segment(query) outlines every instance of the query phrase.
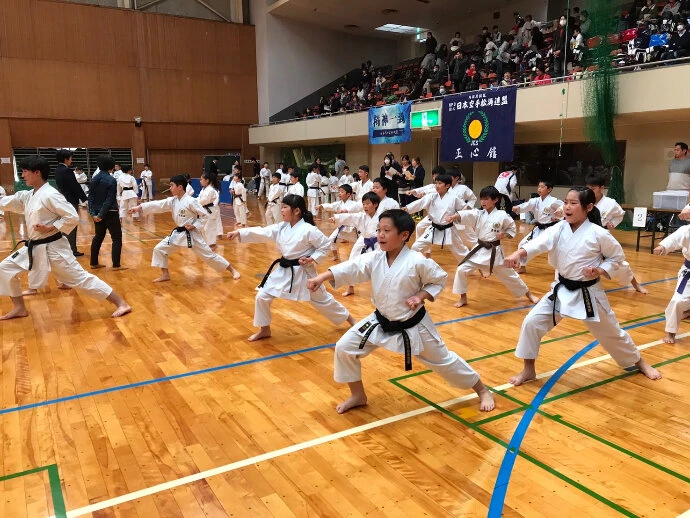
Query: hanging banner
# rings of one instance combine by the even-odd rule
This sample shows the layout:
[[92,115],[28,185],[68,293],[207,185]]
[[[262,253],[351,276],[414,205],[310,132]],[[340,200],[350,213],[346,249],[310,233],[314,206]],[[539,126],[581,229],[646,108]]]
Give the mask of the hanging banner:
[[513,160],[516,104],[516,88],[502,88],[469,92],[447,96],[443,98],[441,149],[441,161],[448,162],[477,161],[487,161],[508,162]]
[[408,142],[412,140],[410,122],[411,108],[412,102],[402,103],[377,107],[373,107],[369,109],[369,144],[391,144]]

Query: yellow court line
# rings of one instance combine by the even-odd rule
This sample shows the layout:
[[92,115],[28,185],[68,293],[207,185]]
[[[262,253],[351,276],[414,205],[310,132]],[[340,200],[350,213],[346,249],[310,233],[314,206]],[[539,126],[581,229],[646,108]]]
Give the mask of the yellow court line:
[[[333,441],[431,412],[436,407],[426,406],[425,407],[386,418],[314,439],[214,468],[153,486],[76,509],[67,512],[67,518],[75,518],[158,493],[211,477],[246,467],[251,465],[280,457]],[[577,363],[567,370],[570,371],[610,359],[610,355],[607,354]],[[474,393],[446,401],[437,405],[444,408],[479,397]],[[642,350],[663,344],[663,340],[659,340],[638,346],[638,350]],[[497,391],[507,390],[515,387],[509,383],[493,388]],[[554,374],[557,369],[537,375],[537,379],[547,378]],[[690,336],[689,332],[675,336],[678,339]]]

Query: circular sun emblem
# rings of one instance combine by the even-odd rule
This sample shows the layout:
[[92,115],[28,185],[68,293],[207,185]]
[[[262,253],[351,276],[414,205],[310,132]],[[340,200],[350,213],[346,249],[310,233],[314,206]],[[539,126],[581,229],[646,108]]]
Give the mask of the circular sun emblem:
[[485,140],[488,135],[489,127],[489,119],[485,112],[480,110],[481,111],[473,111],[468,114],[465,119],[462,128],[463,135],[468,144],[473,141],[482,142]]
[[470,122],[468,129],[468,133],[471,138],[476,140],[480,137],[483,131],[483,127],[482,122],[477,119],[475,119]]

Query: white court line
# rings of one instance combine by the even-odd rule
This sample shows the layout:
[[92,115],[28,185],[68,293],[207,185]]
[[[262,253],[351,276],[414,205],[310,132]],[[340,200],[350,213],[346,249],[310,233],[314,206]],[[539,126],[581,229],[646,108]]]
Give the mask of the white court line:
[[[210,477],[239,469],[254,464],[290,454],[329,442],[401,421],[436,410],[431,405],[418,409],[379,420],[363,425],[273,451],[167,482],[73,510],[67,512],[67,518],[74,518],[155,494]],[[570,371],[610,359],[610,355],[606,354],[598,357],[576,363],[568,370]],[[477,398],[477,394],[473,393],[468,395],[446,401],[437,405],[443,408]],[[664,343],[662,339],[638,346],[639,351]],[[554,374],[557,369],[537,375],[537,379],[547,378]],[[493,388],[497,391],[513,388],[512,384],[508,383]],[[689,332],[677,335],[676,339],[690,336]],[[690,518],[689,510],[682,518]]]

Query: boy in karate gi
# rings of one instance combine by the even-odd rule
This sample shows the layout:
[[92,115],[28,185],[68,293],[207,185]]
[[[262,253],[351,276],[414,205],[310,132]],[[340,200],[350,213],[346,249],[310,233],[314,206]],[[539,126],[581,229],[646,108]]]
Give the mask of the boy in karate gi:
[[129,166],[125,173],[121,173],[117,180],[117,192],[119,199],[119,217],[122,221],[128,214],[131,209],[137,206],[138,200],[136,192],[137,186],[136,179],[131,174],[132,170]]
[[680,321],[684,320],[690,316],[690,286],[688,286],[688,280],[690,280],[690,225],[682,226],[672,234],[663,239],[658,246],[654,249],[653,253],[657,255],[666,255],[677,250],[681,250],[685,260],[678,273],[678,279],[674,293],[666,308],[665,313],[666,323],[665,327],[666,335],[663,342],[672,344],[675,343],[675,337],[678,332]]
[[152,172],[150,169],[148,164],[145,164],[144,169],[140,175],[141,183],[140,187],[141,191],[141,201],[153,200],[153,187]]
[[268,191],[267,200],[265,211],[266,223],[267,226],[280,222],[282,220],[280,215],[281,203],[283,196],[283,187],[280,183],[282,176],[280,173],[276,172],[271,175],[271,185]]
[[290,185],[287,190],[287,194],[292,194],[304,198],[304,188],[300,182],[300,177],[299,173],[292,171],[290,174]]
[[306,178],[308,203],[308,210],[314,214],[317,214],[317,206],[319,205],[321,192],[321,176],[319,173],[320,168],[318,163],[314,163],[312,166],[312,171],[308,173]]
[[[355,202],[351,199],[352,195],[352,188],[349,184],[345,184],[339,187],[339,201],[332,203],[325,203],[317,206],[317,210],[323,210],[331,212],[347,213],[355,207]],[[332,243],[331,248],[333,255],[333,261],[339,262],[340,261],[337,243],[338,238],[352,243],[356,242],[358,237],[356,229],[350,226],[341,225],[333,231],[329,237]]]
[[334,380],[340,383],[348,383],[351,396],[335,408],[341,414],[355,407],[368,404],[361,377],[361,359],[379,347],[405,355],[405,370],[411,370],[414,355],[452,385],[461,388],[472,388],[480,398],[480,411],[492,411],[495,406],[492,394],[481,381],[479,376],[462,358],[447,348],[425,308],[424,300],[434,301],[441,292],[447,280],[447,273],[435,262],[408,248],[406,244],[414,230],[414,222],[408,214],[398,208],[380,213],[378,237],[380,251],[364,254],[353,260],[333,266],[327,271],[307,281],[308,288],[313,291],[320,289],[324,282],[329,281],[334,287],[371,281],[372,300],[377,310],[353,326],[336,344],[334,359]]
[[131,209],[132,214],[150,214],[166,212],[171,212],[176,225],[169,237],[165,238],[153,249],[152,266],[161,268],[161,276],[152,282],[162,282],[170,280],[168,265],[169,255],[175,247],[185,247],[189,248],[213,269],[219,272],[227,270],[232,274],[235,280],[240,279],[240,273],[223,257],[213,252],[203,239],[201,231],[204,227],[208,214],[206,210],[199,204],[198,200],[186,194],[186,180],[183,175],[175,175],[170,180],[170,191],[173,196],[157,201],[148,202]]

